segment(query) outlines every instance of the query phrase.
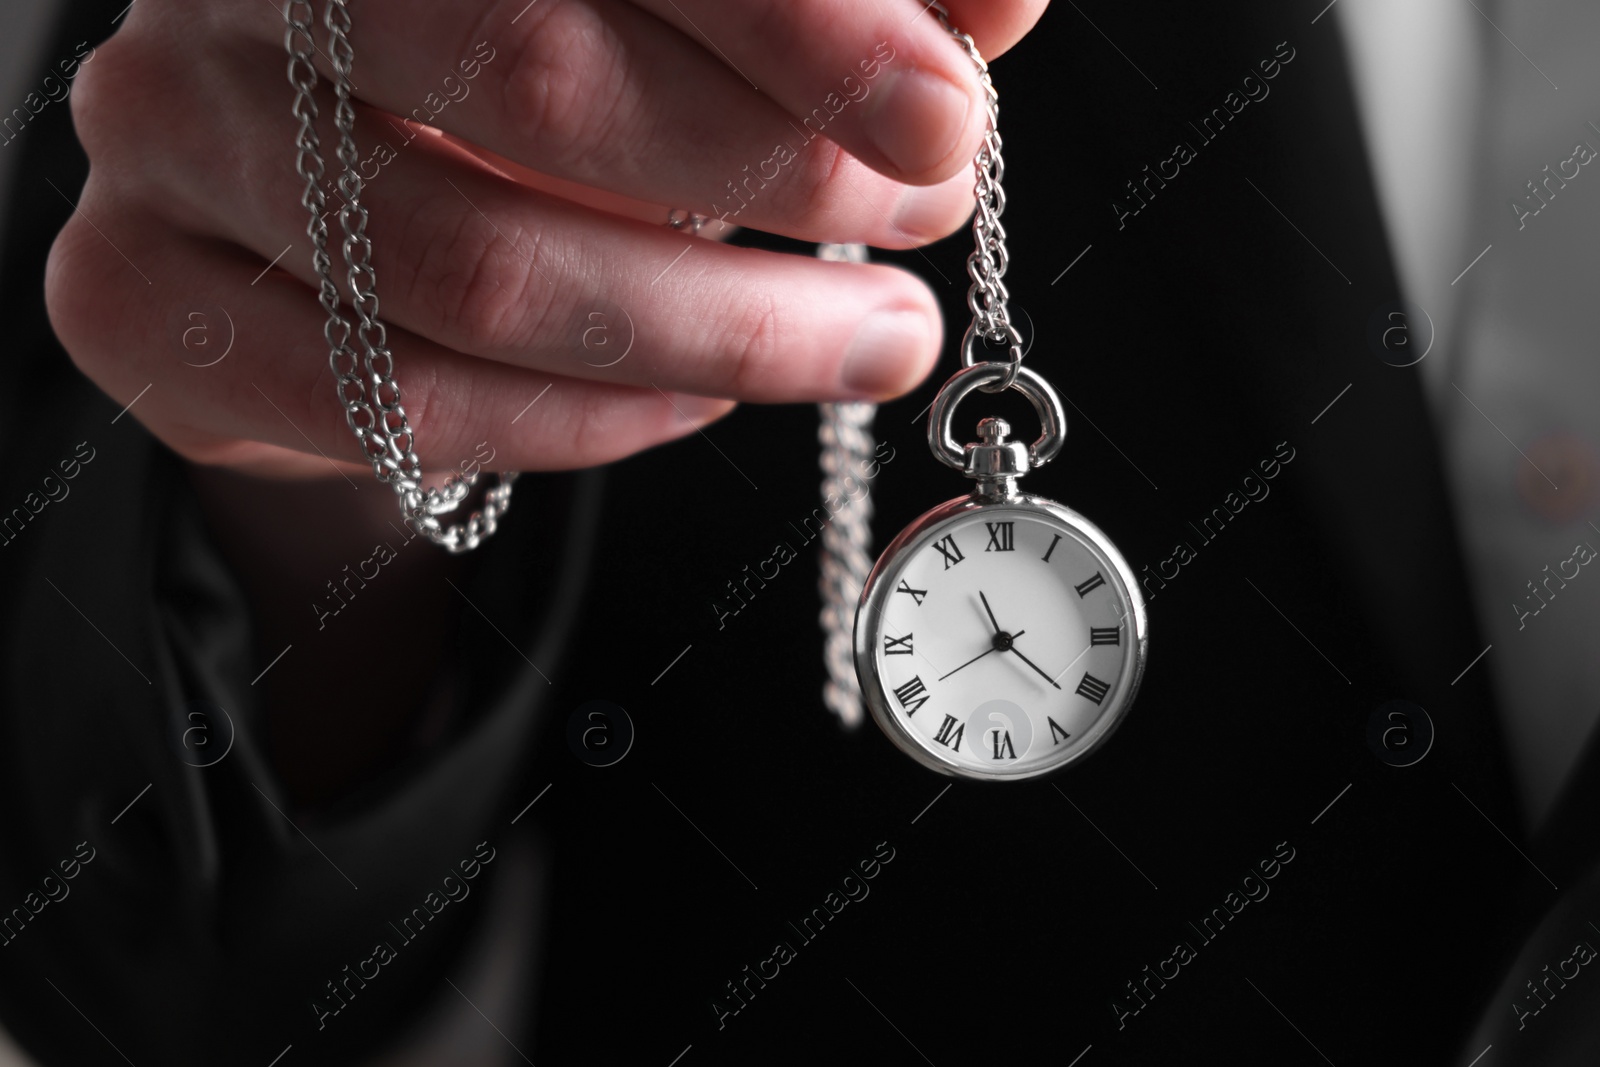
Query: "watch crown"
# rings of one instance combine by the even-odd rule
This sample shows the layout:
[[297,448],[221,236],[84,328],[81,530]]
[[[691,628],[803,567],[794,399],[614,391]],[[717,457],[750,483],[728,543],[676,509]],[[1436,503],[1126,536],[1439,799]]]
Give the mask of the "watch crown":
[[984,444],[994,444],[1001,443],[1010,432],[1010,426],[1005,420],[1000,418],[987,417],[979,421],[977,428],[980,439]]
[[977,495],[992,498],[1004,498],[1015,492],[1015,478],[1027,472],[1032,466],[1027,446],[1023,442],[1006,440],[1011,428],[1004,419],[988,417],[980,420],[977,427],[981,443],[967,445],[965,449],[966,475],[978,481]]

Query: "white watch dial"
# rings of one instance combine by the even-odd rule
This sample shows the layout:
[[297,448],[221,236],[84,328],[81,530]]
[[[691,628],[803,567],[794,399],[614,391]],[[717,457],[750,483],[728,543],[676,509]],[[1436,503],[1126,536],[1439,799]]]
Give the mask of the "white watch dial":
[[950,773],[982,778],[1024,778],[1048,772],[1087,752],[1108,734],[1132,700],[1142,669],[1146,635],[1143,606],[1127,565],[1098,530],[1066,509],[1036,497],[1017,502],[967,507],[916,532],[881,562],[858,620],[857,656],[871,660],[862,676],[875,717],[897,744],[925,764]]

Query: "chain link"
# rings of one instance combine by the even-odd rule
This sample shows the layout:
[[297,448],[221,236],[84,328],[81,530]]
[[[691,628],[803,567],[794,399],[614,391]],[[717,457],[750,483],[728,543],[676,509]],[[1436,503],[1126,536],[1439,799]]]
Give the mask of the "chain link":
[[703,227],[710,219],[706,216],[696,214],[686,209],[671,209],[666,224],[671,229],[689,232],[692,235],[698,236]]
[[[351,22],[346,0],[327,0],[324,23],[329,33],[329,58],[335,73],[334,123],[339,135],[337,155],[342,167],[337,188],[343,203],[338,212],[356,327],[345,316],[328,249],[327,204],[322,187],[325,167],[315,123],[319,116],[314,94],[320,78],[311,58],[315,49],[312,0],[286,0],[284,9],[289,82],[296,92],[292,113],[301,124],[296,139],[296,171],[306,183],[301,202],[311,216],[306,230],[313,243],[313,265],[319,279],[319,302],[329,316],[324,328],[338,398],[349,426],[378,480],[395,489],[405,521],[453,554],[469,551],[493,534],[509,503],[516,472],[499,472],[497,483],[485,492],[482,506],[464,521],[447,526],[438,517],[456,510],[474,488],[479,474],[453,473],[440,488],[423,489],[422,463],[415,450],[415,436],[407,418],[379,310],[370,240],[365,233],[369,215],[361,202],[362,180],[359,174],[350,79],[354,53],[349,38]],[[360,356],[351,345],[352,331],[361,348]]]
[[927,6],[935,13],[944,29],[955,39],[976,66],[985,97],[988,130],[974,162],[976,210],[973,223],[974,249],[966,261],[971,282],[967,302],[974,319],[963,340],[962,357],[965,367],[980,362],[973,347],[978,339],[1009,346],[1009,363],[1005,378],[988,390],[995,391],[1011,387],[1023,359],[1021,334],[1010,321],[1008,305],[1009,293],[1003,281],[1009,262],[1005,240],[1006,234],[1000,219],[1007,203],[1002,186],[1005,171],[1001,136],[998,130],[999,98],[987,65],[970,36],[953,26],[944,3],[935,0]]

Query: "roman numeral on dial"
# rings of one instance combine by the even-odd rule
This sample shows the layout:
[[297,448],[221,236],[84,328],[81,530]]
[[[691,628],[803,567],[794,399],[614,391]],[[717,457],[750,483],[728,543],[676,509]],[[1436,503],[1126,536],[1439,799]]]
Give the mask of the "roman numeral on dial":
[[1051,732],[1052,744],[1057,744],[1061,741],[1068,739],[1070,735],[1052,718],[1047,717]]
[[993,758],[997,760],[1004,759],[1015,759],[1016,755],[1009,731],[994,730],[992,736],[994,753]]
[[952,716],[946,713],[934,740],[954,750],[958,750],[964,731],[964,725],[957,725],[957,720]]
[[1110,688],[1109,684],[1096,678],[1091,674],[1086,673],[1083,677],[1076,689],[1076,693],[1089,699],[1097,705],[1101,703]]
[[989,541],[984,551],[1014,551],[1014,521],[1001,521],[999,522],[985,522],[989,535]]
[[902,580],[895,591],[911,595],[916,605],[920,607],[928,591],[924,589],[921,590],[910,587],[907,581]]
[[924,704],[931,698],[919,676],[915,676],[910,681],[901,686],[894,689],[895,696],[906,711],[908,717],[913,715]]
[[1101,573],[1097,571],[1092,578],[1082,583],[1074,586],[1080,598],[1086,597],[1088,593],[1105,584],[1105,579]]
[[1091,628],[1091,646],[1104,645],[1119,645],[1120,627],[1107,627],[1103,628]]
[[944,560],[944,570],[964,560],[964,555],[954,540],[953,535],[947,535],[941,539],[933,543],[933,547],[940,552]]
[[896,638],[886,634],[884,638],[885,644],[884,655],[899,654],[912,654],[914,650],[912,644],[913,634],[909,633],[902,638]]
[[1044,562],[1049,562],[1054,549],[1061,539],[1061,534],[1056,534],[1045,554],[1042,558]]

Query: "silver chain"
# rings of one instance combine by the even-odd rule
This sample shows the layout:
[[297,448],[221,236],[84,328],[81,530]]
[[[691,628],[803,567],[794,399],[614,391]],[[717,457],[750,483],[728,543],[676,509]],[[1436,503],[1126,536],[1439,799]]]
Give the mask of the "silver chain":
[[[967,261],[970,285],[967,302],[974,318],[962,342],[963,365],[976,364],[975,342],[979,337],[1008,345],[1010,358],[1003,377],[986,389],[993,392],[1013,385],[1023,358],[1020,333],[1009,320],[1008,292],[1002,280],[1008,265],[1004,226],[999,221],[1005,207],[1003,145],[998,130],[998,95],[987,66],[971,37],[952,26],[945,5],[935,0],[929,6],[975,64],[984,91],[987,116],[986,136],[974,161],[975,183],[974,249]],[[857,726],[863,719],[861,694],[853,656],[853,626],[862,588],[872,566],[871,495],[870,488],[854,506],[843,507],[824,530],[820,583],[822,598],[820,622],[825,635],[824,660],[830,678],[824,685],[824,701],[847,729]],[[874,450],[872,423],[877,405],[869,403],[819,404],[823,500],[848,497],[843,479],[854,472],[856,478]],[[833,261],[866,262],[865,245],[824,244],[818,247],[818,257]]]
[[335,73],[335,125],[339,134],[338,157],[343,166],[337,189],[344,202],[338,211],[353,307],[360,324],[354,331],[363,351],[360,358],[350,344],[352,325],[343,313],[339,289],[332,279],[323,181],[324,167],[316,125],[318,110],[314,95],[319,76],[314,64],[313,9],[310,0],[287,0],[284,9],[289,80],[296,93],[292,112],[299,121],[296,168],[306,185],[300,201],[310,214],[307,232],[313,243],[313,266],[320,280],[319,301],[329,316],[324,328],[337,395],[348,424],[378,480],[395,489],[404,518],[427,537],[453,553],[469,552],[494,532],[508,505],[516,472],[500,472],[497,483],[485,492],[481,509],[471,513],[465,521],[447,526],[438,518],[457,509],[475,486],[479,474],[452,474],[441,488],[423,489],[422,466],[393,372],[394,362],[379,313],[375,273],[370,261],[371,243],[365,232],[369,215],[360,200],[363,182],[356,168],[359,158],[353,134],[354,117],[349,76],[354,58],[349,36],[351,21],[345,0],[327,0],[324,23],[330,36],[329,57]]
[[671,209],[666,225],[670,228],[676,230],[686,230],[692,235],[698,236],[705,224],[709,221],[709,217],[696,214],[686,209]]
[[[855,616],[863,585],[873,565],[871,520],[873,509],[870,485],[852,504],[845,477],[863,482],[862,469],[874,460],[872,424],[878,406],[871,402],[819,403],[819,463],[824,475],[821,491],[824,502],[831,498],[847,502],[823,529],[819,588],[823,602],[819,620],[825,636],[824,661],[829,677],[823,688],[824,702],[847,729],[854,729],[864,720],[860,687],[854,663],[853,636]],[[864,263],[868,260],[865,244],[819,244],[816,256],[826,261]]]
[[1010,321],[1008,305],[1009,293],[1002,279],[1009,265],[1005,230],[999,219],[1007,206],[1003,189],[1004,167],[1001,136],[998,130],[999,98],[987,66],[971,37],[953,26],[944,4],[936,0],[929,4],[945,30],[958,42],[976,67],[985,97],[987,124],[986,136],[974,161],[976,210],[973,223],[974,249],[966,261],[971,282],[967,302],[974,317],[963,341],[962,357],[965,367],[980,362],[975,353],[975,343],[979,338],[1008,345],[1010,359],[1005,377],[988,390],[995,391],[1011,387],[1023,359],[1021,334]]

